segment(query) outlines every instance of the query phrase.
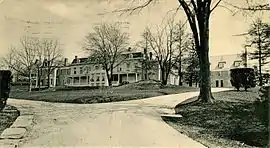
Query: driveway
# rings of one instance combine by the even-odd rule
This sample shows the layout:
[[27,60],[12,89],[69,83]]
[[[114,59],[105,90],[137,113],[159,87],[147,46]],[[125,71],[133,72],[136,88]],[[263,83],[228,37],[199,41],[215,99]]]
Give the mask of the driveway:
[[[199,148],[204,146],[197,142],[178,132],[168,125],[161,119],[159,110],[165,106],[171,108],[177,104],[191,97],[198,95],[198,92],[192,92],[190,93],[186,93],[174,95],[157,97],[146,99],[112,103],[94,104],[75,104],[53,103],[34,101],[10,99],[8,100],[8,104],[14,105],[25,114],[34,114],[34,124],[31,130],[21,143],[20,147],[87,147],[169,147],[181,147],[185,148],[190,147],[194,147]],[[222,91],[228,89],[214,89],[214,91]]]

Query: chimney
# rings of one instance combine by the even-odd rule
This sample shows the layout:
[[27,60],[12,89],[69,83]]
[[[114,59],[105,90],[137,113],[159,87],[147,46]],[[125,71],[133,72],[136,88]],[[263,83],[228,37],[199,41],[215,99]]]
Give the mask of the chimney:
[[128,47],[128,51],[130,52],[131,51],[131,47]]
[[149,59],[152,60],[152,55],[153,55],[151,51],[149,54]]
[[65,58],[64,61],[64,66],[67,66],[68,58]]
[[78,56],[75,56],[75,63],[78,63]]

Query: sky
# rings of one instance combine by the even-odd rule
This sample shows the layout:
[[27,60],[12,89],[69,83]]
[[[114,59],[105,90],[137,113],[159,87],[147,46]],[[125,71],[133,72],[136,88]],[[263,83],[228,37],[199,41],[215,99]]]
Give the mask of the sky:
[[[31,35],[32,36],[44,36],[59,39],[63,51],[63,55],[71,60],[74,56],[85,57],[87,56],[81,47],[85,36],[92,31],[92,27],[98,23],[103,22],[123,22],[123,30],[128,32],[131,36],[131,45],[140,39],[140,35],[146,26],[153,27],[162,23],[166,17],[171,15],[176,11],[169,11],[178,7],[177,0],[162,0],[144,9],[140,13],[136,13],[132,15],[125,14],[120,16],[119,14],[113,13],[106,13],[116,9],[127,8],[131,3],[127,4],[127,0],[0,0],[0,57],[8,53],[10,45],[19,46],[19,39],[23,36]],[[210,31],[210,55],[234,54],[242,52],[244,50],[243,45],[245,42],[245,37],[241,36],[234,36],[234,35],[243,33],[248,30],[250,19],[240,14],[233,16],[233,13],[221,7],[218,7],[211,16]],[[176,15],[176,19],[184,21],[186,20],[183,11],[179,11]],[[269,16],[265,18],[269,20]],[[28,19],[31,23],[27,22]]]

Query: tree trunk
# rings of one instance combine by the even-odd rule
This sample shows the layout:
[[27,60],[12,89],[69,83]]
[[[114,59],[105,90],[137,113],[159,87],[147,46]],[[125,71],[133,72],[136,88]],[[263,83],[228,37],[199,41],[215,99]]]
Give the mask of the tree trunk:
[[38,73],[37,80],[38,78],[37,82],[38,80],[38,88],[40,92],[40,85],[41,73],[40,75],[41,71],[40,73],[40,67],[38,66],[37,70],[38,68]]
[[161,75],[162,85],[167,85],[167,81],[166,76],[165,68],[161,68]]
[[204,14],[202,19],[201,20],[199,30],[200,28],[200,44],[199,55],[198,53],[199,58],[200,72],[199,70],[200,78],[200,89],[199,100],[203,102],[208,102],[213,103],[214,99],[212,95],[211,88],[211,78],[209,54],[209,15],[205,14]]
[[193,81],[192,77],[193,79],[193,74],[191,73],[189,77],[189,87],[192,87]]
[[47,77],[48,81],[47,82],[47,87],[50,88],[50,72],[48,71],[50,71],[48,67]]
[[259,40],[258,44],[259,52],[259,86],[262,86],[263,85],[262,70],[262,53],[261,49],[262,51],[261,46],[261,41],[260,32],[259,34]]
[[180,53],[179,65],[178,70],[179,82],[179,86],[182,86],[183,85],[182,80],[182,63],[181,59],[182,61],[181,56],[182,56]]
[[206,31],[207,37],[201,39],[201,46],[199,55],[200,75],[200,89],[199,100],[203,101],[204,102],[210,102],[212,103],[214,99],[212,96],[211,89],[211,79],[209,56],[209,36],[208,32],[209,32],[208,30]]
[[108,86],[112,86],[112,75],[109,74],[109,70],[106,70],[107,79],[108,85]]
[[29,76],[29,85],[28,89],[30,93],[32,90],[32,79],[31,81],[32,77],[31,78],[32,73],[30,69]]

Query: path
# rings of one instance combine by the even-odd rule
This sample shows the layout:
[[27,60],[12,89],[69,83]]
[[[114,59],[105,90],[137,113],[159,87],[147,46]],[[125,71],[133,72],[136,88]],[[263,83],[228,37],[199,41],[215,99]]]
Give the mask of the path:
[[[155,98],[114,103],[94,104],[74,104],[52,103],[33,101],[9,99],[8,103],[17,107],[25,113],[34,113],[34,126],[20,147],[77,147],[81,146],[84,147],[177,147],[190,148],[194,147],[199,148],[204,146],[197,142],[178,132],[161,120],[158,110],[163,106],[172,107],[178,103],[198,94],[197,92],[193,93],[186,93],[168,96],[163,96]],[[221,91],[219,88],[213,91]]]

